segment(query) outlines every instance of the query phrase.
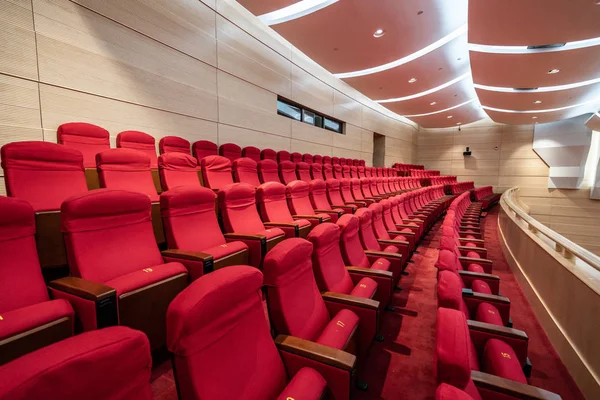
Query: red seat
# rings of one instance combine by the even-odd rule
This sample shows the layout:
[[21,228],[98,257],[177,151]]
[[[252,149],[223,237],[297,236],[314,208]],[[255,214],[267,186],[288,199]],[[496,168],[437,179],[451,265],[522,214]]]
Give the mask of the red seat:
[[298,179],[296,173],[296,164],[290,161],[281,161],[278,166],[279,168],[279,178],[282,183],[287,184]]
[[312,226],[309,220],[298,217],[294,218],[291,214],[288,207],[286,199],[286,186],[280,183],[274,182],[269,182],[261,185],[257,188],[256,195],[259,210],[263,221],[270,223],[269,226],[274,226],[279,228],[284,231],[287,238],[298,237],[306,237],[310,231]]
[[338,165],[340,164],[340,160],[339,158],[334,156],[333,158],[332,156],[332,164],[334,165],[338,164]]
[[302,161],[310,165],[310,164],[314,163],[314,159],[313,155],[306,153],[302,155]]
[[331,222],[336,222],[339,217],[345,213],[352,213],[352,207],[340,207],[332,208],[332,207],[327,198],[326,189],[326,185],[324,181],[320,179],[316,179],[309,182],[309,192],[311,203],[315,211],[315,212],[329,215],[331,219]]
[[[263,278],[259,270],[245,266],[232,266],[212,273],[193,283],[176,298],[169,307],[167,322],[168,326],[168,348],[173,353],[174,375],[177,384],[179,397],[183,400],[201,399],[206,400],[234,399],[242,397],[249,400],[300,399],[315,400],[322,399],[328,382],[317,370],[324,372],[326,377],[334,383],[331,371],[335,369],[317,360],[319,351],[310,351],[300,356],[289,353],[279,344],[279,352],[272,338],[264,313],[261,290]],[[347,393],[333,394],[336,400]],[[235,385],[230,379],[235,376]],[[308,364],[315,368],[307,368]]]
[[327,192],[327,198],[332,207],[336,208],[340,208],[345,210],[350,209],[352,213],[360,206],[354,202],[347,203],[342,199],[340,187],[340,181],[335,179],[329,179],[325,181],[326,185]]
[[350,173],[350,167],[347,165],[343,165],[342,168],[342,178],[346,178],[348,179],[352,178],[351,174]]
[[24,399],[103,400],[149,400],[153,398],[150,383],[152,360],[148,340],[142,332],[124,327],[111,327],[105,329],[81,334],[55,343],[23,356],[7,364],[0,366],[0,398],[8,400]]
[[289,161],[291,160],[291,156],[289,152],[285,150],[281,150],[277,152],[277,156],[276,161],[279,163],[281,163],[285,161]]
[[313,163],[323,164],[323,157],[320,155],[314,155],[313,158]]
[[232,163],[233,176],[236,182],[240,182],[247,183],[251,185],[256,187],[260,185],[260,182],[257,169],[257,163],[251,158],[245,157],[237,159]]
[[324,163],[322,164],[332,165],[332,160],[330,156],[323,156],[322,162]]
[[304,181],[308,183],[312,180],[312,178],[310,174],[310,166],[308,163],[304,162],[299,162],[297,163],[296,164],[296,175],[298,180],[300,180]]
[[196,159],[198,163],[205,157],[218,155],[218,146],[214,142],[206,140],[201,140],[193,143],[192,148],[192,154]]
[[225,186],[234,183],[232,175],[232,169],[231,162],[228,158],[221,156],[209,156],[202,159],[200,164],[202,173],[203,185],[214,190],[218,190]]
[[295,162],[293,163],[298,163],[303,161],[302,156],[302,154],[297,152],[294,152],[290,154],[290,161]]
[[342,172],[342,166],[339,164],[333,164],[333,175],[334,179],[336,179],[340,180],[344,178]]
[[155,187],[150,168],[150,158],[146,155],[135,150],[125,149],[122,148],[118,149],[111,149],[101,152],[96,155],[96,161],[99,177],[100,187],[104,188],[126,190],[142,193],[148,196],[152,202],[158,202],[158,194]]
[[257,164],[261,159],[261,151],[257,147],[251,146],[247,146],[242,149],[242,157],[249,158],[256,162]]
[[357,167],[353,165],[354,166],[350,166],[350,178],[359,178],[358,173]]
[[237,235],[225,235],[227,240],[240,240],[246,243],[249,248],[249,264],[253,266],[258,267],[262,265],[262,261],[266,253],[278,243],[285,238],[285,234],[280,228],[270,228],[265,226],[261,220],[256,207],[256,191],[253,186],[243,183],[236,183],[222,188],[218,193],[219,206],[222,217],[224,229],[228,233]]
[[275,161],[268,159],[264,159],[259,162],[257,166],[259,177],[261,183],[270,182],[280,182],[279,174],[278,169],[278,165]]
[[390,198],[382,200],[379,204],[381,205],[382,209],[382,217],[384,225],[386,230],[391,231],[398,231],[409,236],[414,238],[415,244],[420,238],[420,230],[418,226],[414,225],[403,224],[402,222],[396,223],[391,212],[394,207],[397,214],[397,201],[394,196]]
[[339,162],[339,164],[343,166],[346,165],[346,158],[342,157],[340,157]]
[[277,153],[272,149],[270,149],[266,148],[268,149],[263,149],[261,152],[261,160],[270,160],[277,161]]
[[162,154],[158,159],[159,173],[161,181],[161,185],[163,189],[168,190],[181,186],[201,187],[199,176],[200,169],[195,158],[187,154],[176,152]]
[[312,180],[317,179],[323,179],[323,165],[320,163],[315,163],[317,162],[310,164],[310,172]]
[[[209,271],[231,265],[248,264],[248,246],[240,241],[227,241],[221,231],[215,210],[216,195],[211,189],[200,187],[179,187],[163,193],[160,197],[161,213],[163,221],[168,248],[182,250],[185,254],[180,254],[168,251],[163,254],[165,261],[179,261],[187,268],[191,282]],[[201,229],[202,235],[196,233]]]
[[415,237],[412,231],[405,231],[387,230],[384,224],[383,217],[383,206],[379,203],[375,203],[368,206],[368,208],[372,213],[372,218],[373,228],[376,238],[379,239],[389,241],[400,242],[394,245],[399,247],[406,246],[411,252],[415,247]]
[[448,384],[442,383],[437,387],[436,393],[435,400],[481,400],[482,398],[476,390],[471,389],[472,393],[476,397],[473,397],[464,391],[457,388]]
[[44,346],[71,336],[73,332],[74,312],[69,303],[64,300],[50,300],[42,274],[36,251],[34,211],[26,201],[0,196],[0,264],[0,317],[0,355],[0,364],[4,363]]
[[301,218],[308,219],[314,227],[320,223],[330,221],[331,217],[327,214],[321,213],[317,214],[312,206],[309,196],[309,184],[303,181],[296,180],[289,183],[286,187],[286,193],[289,209],[294,216]]
[[83,156],[83,163],[85,168],[96,168],[96,154],[102,151],[110,149],[109,132],[103,128],[92,124],[79,122],[73,122],[60,125],[57,130],[57,139],[58,143],[80,151]]
[[[473,290],[474,292],[490,294],[498,294],[500,281],[498,276],[485,273],[482,267],[469,261],[461,261],[455,252],[449,250],[441,249],[438,254],[438,258],[435,265],[440,271],[451,271],[457,273],[461,276],[464,286]],[[466,274],[462,272],[467,271]]]
[[144,331],[149,337],[153,350],[164,344],[164,324],[167,306],[179,291],[188,284],[187,271],[183,265],[175,262],[165,263],[157,246],[150,217],[151,203],[145,194],[119,190],[99,189],[94,191],[72,197],[64,201],[61,207],[61,223],[72,277],[60,279],[49,284],[54,297],[68,299],[74,307],[84,331],[90,330],[117,323]]
[[190,154],[190,142],[187,140],[177,136],[164,136],[159,141],[159,152],[161,155],[166,153],[173,152],[181,152],[186,154]]
[[153,170],[158,168],[158,164],[155,139],[154,137],[146,133],[138,131],[123,131],[118,134],[116,138],[116,144],[117,148],[124,148],[136,150],[145,153],[150,159],[150,166]]
[[370,204],[376,201],[376,199],[372,198],[366,198],[363,194],[361,188],[362,185],[361,180],[354,178],[350,179],[351,187],[351,191],[352,195],[355,200],[355,201],[362,202],[366,204]]
[[219,155],[228,159],[232,162],[237,159],[242,157],[242,152],[241,147],[233,143],[226,143],[219,146]]
[[359,218],[359,235],[360,241],[364,250],[381,251],[388,253],[398,254],[402,255],[402,265],[404,266],[408,259],[408,248],[405,246],[399,246],[400,243],[379,239],[375,235],[373,225],[372,211],[366,208],[361,208],[356,211],[355,215]]
[[334,179],[333,169],[333,165],[329,164],[323,164],[322,168],[323,172],[323,176],[325,180],[332,179]]

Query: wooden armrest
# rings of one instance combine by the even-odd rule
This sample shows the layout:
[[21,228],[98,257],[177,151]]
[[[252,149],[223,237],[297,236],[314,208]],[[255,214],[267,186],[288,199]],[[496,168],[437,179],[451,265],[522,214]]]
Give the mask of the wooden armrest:
[[528,341],[528,335],[524,331],[503,326],[496,325],[477,321],[473,320],[467,320],[467,324],[470,331],[477,331],[487,333],[498,336],[501,336],[513,339],[523,340]]
[[508,395],[510,397],[526,400],[561,400],[560,396],[556,394],[540,388],[496,376],[478,371],[471,371],[471,378],[476,387]]
[[487,259],[480,258],[466,257],[461,257],[463,256],[459,257],[459,262],[460,260],[461,264],[465,263],[470,264],[487,264],[492,265],[493,263],[491,260]]
[[414,229],[418,229],[419,227],[417,226],[405,224],[395,224],[397,230],[398,229],[405,228]]
[[[398,235],[413,236],[414,238],[415,234],[414,232],[410,232],[394,231],[386,231],[391,235]],[[412,228],[414,228],[413,226]]]
[[232,233],[225,233],[224,236],[225,238],[239,240],[266,240],[266,235],[254,234]]
[[477,278],[481,279],[490,280],[495,280],[499,281],[500,279],[501,278],[497,275],[484,273],[473,272],[464,270],[459,270],[458,273],[461,276],[466,276],[474,278],[472,279],[477,279]]
[[466,251],[473,251],[477,253],[487,253],[487,248],[481,247],[477,247],[461,246],[457,246],[459,250]]
[[425,221],[425,220],[413,218],[411,219],[403,219],[404,224],[405,223],[409,223],[412,222],[417,223],[422,225]]
[[470,289],[463,288],[462,291],[462,296],[470,298],[478,301],[494,303],[505,304],[510,305],[510,301],[507,297],[488,294],[476,292],[474,292]]
[[200,252],[195,252],[178,249],[168,249],[161,252],[162,257],[168,257],[177,258],[185,260],[198,261],[205,263],[210,262],[208,261],[213,261],[213,256],[209,254]]
[[116,296],[116,290],[106,285],[86,280],[76,277],[67,277],[49,282],[48,286],[56,290],[60,291],[82,298],[96,302],[103,299],[113,296]]
[[460,230],[459,231],[459,235],[470,235],[475,236],[481,238],[483,236],[481,232],[468,232]]
[[366,202],[358,201],[349,201],[345,204],[356,205],[360,207],[364,207],[366,206]]
[[321,293],[324,301],[329,302],[337,303],[352,307],[356,307],[374,310],[378,310],[379,306],[379,302],[375,300],[365,298],[339,293],[325,291]]
[[285,335],[278,335],[275,339],[275,343],[279,351],[285,351],[303,357],[347,371],[351,371],[355,369],[356,361],[356,357],[350,353],[293,336]]
[[318,222],[323,222],[322,217],[320,217],[316,215],[293,215],[291,216],[295,219],[316,219],[320,221]]
[[332,203],[331,207],[334,208],[345,208],[352,209],[355,208],[351,205],[346,204],[342,205],[333,205]]
[[332,209],[331,210],[327,210],[315,209],[314,211],[318,213],[321,213],[330,214],[334,213],[339,215],[341,213],[338,211],[336,211]]
[[278,226],[293,228],[297,228],[299,224],[291,222],[263,222],[263,225],[266,227],[280,227]]
[[395,258],[401,260],[403,255],[395,253],[391,253],[380,251],[366,250],[364,251],[367,256],[374,256],[384,258]]
[[353,273],[367,276],[387,278],[392,278],[394,274],[390,271],[381,270],[377,270],[372,268],[366,268],[354,266],[346,266],[347,271],[352,274]]
[[380,244],[397,245],[409,246],[409,242],[408,241],[394,240],[381,239],[377,239],[377,240]]
[[459,241],[462,242],[468,242],[484,244],[485,242],[484,240],[480,239],[473,239],[463,238],[459,238]]

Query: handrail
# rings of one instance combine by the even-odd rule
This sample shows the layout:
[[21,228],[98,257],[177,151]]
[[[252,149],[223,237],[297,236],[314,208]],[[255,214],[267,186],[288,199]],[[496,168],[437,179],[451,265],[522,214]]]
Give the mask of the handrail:
[[551,241],[555,243],[557,252],[562,252],[565,258],[570,259],[574,257],[584,262],[600,272],[600,257],[552,230],[529,215],[523,210],[519,206],[516,202],[513,197],[518,194],[519,188],[514,187],[505,191],[500,200],[514,212],[516,217],[522,219],[528,224],[531,231],[540,233]]

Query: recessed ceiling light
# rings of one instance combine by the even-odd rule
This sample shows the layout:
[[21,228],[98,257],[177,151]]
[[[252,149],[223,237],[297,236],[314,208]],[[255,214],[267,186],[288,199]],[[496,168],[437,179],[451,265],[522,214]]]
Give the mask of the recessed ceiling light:
[[410,78],[408,82],[411,83],[413,83],[417,81],[417,79],[415,78]]
[[375,38],[379,38],[383,36],[384,34],[385,36],[385,30],[381,29],[377,29],[374,33],[373,35]]
[[454,116],[450,115],[446,117],[449,119],[454,118],[452,117]]
[[431,106],[435,105],[438,103],[434,101],[430,103]]
[[300,18],[320,10],[337,2],[339,0],[312,0],[308,1],[299,1],[286,7],[258,16],[259,19],[264,23],[269,26],[278,24]]
[[540,104],[543,102],[541,100],[538,100],[534,101],[534,104]]
[[533,116],[532,119],[537,119],[538,117],[537,116]]
[[456,125],[461,125],[462,123],[461,122],[457,122]]
[[552,69],[548,71],[548,74],[555,74],[561,71],[558,69]]

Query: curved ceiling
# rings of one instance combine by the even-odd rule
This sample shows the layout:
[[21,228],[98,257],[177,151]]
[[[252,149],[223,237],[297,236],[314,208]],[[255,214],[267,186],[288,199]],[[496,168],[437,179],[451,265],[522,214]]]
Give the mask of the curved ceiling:
[[[458,0],[379,0],[375,2],[358,0],[237,0],[313,60],[367,96],[394,112],[410,119],[424,127],[447,127],[470,123],[489,116],[495,121],[512,124],[549,122],[596,111],[600,108],[600,39],[590,43],[589,39],[600,38],[600,7],[595,0],[494,0],[478,1]],[[562,48],[533,50],[526,47],[554,44],[568,44]],[[538,90],[514,91],[510,88],[529,88]],[[558,69],[559,73],[549,74],[551,69]],[[379,29],[384,35],[375,37]]]

